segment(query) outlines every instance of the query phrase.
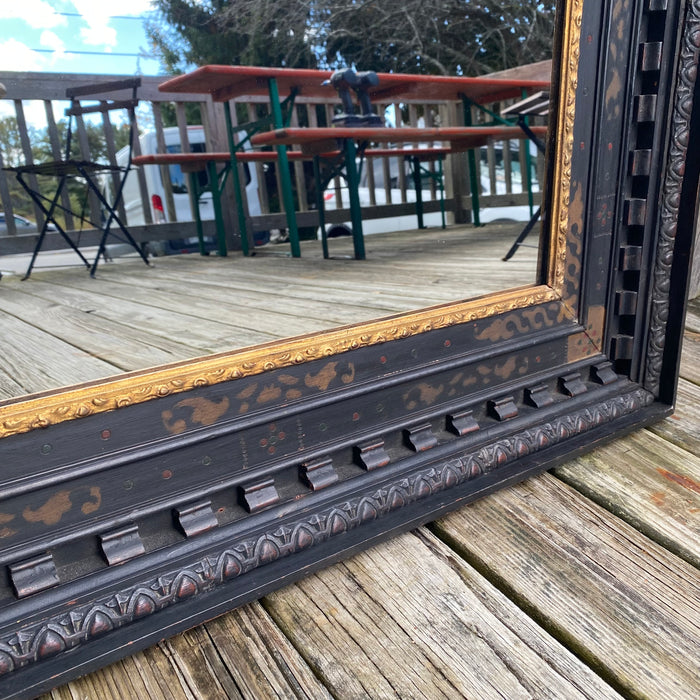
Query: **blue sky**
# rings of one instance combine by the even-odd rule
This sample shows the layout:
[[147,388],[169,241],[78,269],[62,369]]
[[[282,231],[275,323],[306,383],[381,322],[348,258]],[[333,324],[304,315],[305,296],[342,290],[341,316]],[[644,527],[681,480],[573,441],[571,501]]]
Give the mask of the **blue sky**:
[[63,72],[86,73],[159,75],[160,71],[157,61],[136,55],[149,53],[149,45],[145,34],[143,17],[150,13],[150,0],[121,0],[112,3],[101,0],[0,0],[0,70],[14,71]]

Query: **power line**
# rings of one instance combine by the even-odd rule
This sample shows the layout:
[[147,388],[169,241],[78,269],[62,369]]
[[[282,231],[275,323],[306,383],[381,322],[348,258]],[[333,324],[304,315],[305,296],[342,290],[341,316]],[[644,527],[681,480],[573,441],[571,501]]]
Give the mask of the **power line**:
[[[113,19],[122,20],[137,20],[142,21],[150,18],[151,17],[146,15],[142,15],[134,16],[135,15],[125,16],[118,15],[116,16],[109,16],[105,18],[109,20]],[[53,14],[60,16],[69,17],[85,18],[85,15],[80,13],[68,12],[59,12],[54,10]]]
[[67,50],[59,51],[55,49],[44,49],[30,48],[31,51],[42,53],[61,53],[77,55],[85,55],[113,57],[137,57],[149,59],[153,57],[149,54],[141,53],[127,53],[115,52],[95,51]]
[[[95,56],[128,57],[142,58],[156,60],[152,55],[141,53],[105,52],[95,51],[71,50],[65,50],[30,48],[33,52],[50,54],[57,53],[61,53],[74,55]],[[108,20],[136,20],[141,21],[151,18],[147,15],[129,16],[116,15],[107,17]],[[61,12],[54,10],[53,14],[66,17],[85,18],[84,14],[73,12]]]

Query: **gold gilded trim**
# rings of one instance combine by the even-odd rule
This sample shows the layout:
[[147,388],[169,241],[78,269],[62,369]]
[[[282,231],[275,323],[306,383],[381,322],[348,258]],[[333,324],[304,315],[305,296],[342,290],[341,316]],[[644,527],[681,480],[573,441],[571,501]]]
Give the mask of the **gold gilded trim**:
[[563,291],[567,252],[574,122],[583,0],[571,0],[567,2],[562,41],[562,61],[556,138],[551,220],[553,225],[548,271],[549,284],[507,291],[458,303],[441,305],[406,314],[311,335],[307,335],[245,349],[119,376],[108,380],[35,395],[14,401],[0,402],[0,438],[149,401],[154,399],[306,362],[353,350],[489,317],[541,303],[559,300]]
[[561,294],[563,293],[567,253],[567,241],[570,227],[569,216],[571,177],[571,166],[574,142],[573,134],[574,126],[576,92],[578,80],[578,72],[583,6],[583,0],[571,0],[566,3],[566,12],[562,40],[562,59],[558,115],[557,124],[553,180],[554,186],[552,201],[552,240],[548,269],[548,280],[551,287]]
[[50,392],[0,404],[0,439],[70,420],[87,417],[194,389],[307,362],[360,348],[418,335],[429,331],[466,323],[534,305],[557,300],[560,296],[548,286],[543,285],[511,290],[454,304],[445,304],[367,323],[337,328],[330,331],[298,337],[149,370],[122,375],[110,380]]

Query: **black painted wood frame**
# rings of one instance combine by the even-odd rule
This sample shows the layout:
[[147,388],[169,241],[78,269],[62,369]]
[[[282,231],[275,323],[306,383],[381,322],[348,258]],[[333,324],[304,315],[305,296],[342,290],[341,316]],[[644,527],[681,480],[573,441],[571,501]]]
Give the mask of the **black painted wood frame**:
[[354,326],[0,404],[0,696],[26,698],[230,609],[393,534],[416,525],[669,413],[674,399],[698,181],[698,158],[686,158],[689,144],[700,136],[694,98],[700,38],[700,0],[571,0],[561,9],[555,59],[553,116],[539,285]]

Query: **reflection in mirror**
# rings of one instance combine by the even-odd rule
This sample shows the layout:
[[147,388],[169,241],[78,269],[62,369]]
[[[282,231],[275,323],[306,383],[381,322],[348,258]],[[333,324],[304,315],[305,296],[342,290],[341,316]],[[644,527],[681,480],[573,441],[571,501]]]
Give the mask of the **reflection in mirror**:
[[[55,234],[40,252],[30,279],[22,282],[34,240],[28,243],[9,227],[2,231],[2,311],[0,398],[8,399],[128,372],[357,323],[537,283],[540,209],[546,157],[523,132],[523,138],[502,141],[490,139],[478,148],[422,160],[414,173],[409,159],[370,154],[358,161],[366,260],[353,260],[353,237],[349,215],[347,183],[340,176],[331,179],[325,191],[329,259],[324,259],[320,228],[303,224],[316,214],[311,190],[297,202],[302,258],[291,258],[274,163],[254,162],[242,164],[251,236],[256,244],[250,259],[231,249],[227,257],[198,255],[188,175],[178,167],[147,166],[131,173],[125,192],[125,217],[130,229],[152,254],[153,267],[146,270],[133,250],[113,237],[93,280]],[[221,104],[209,101],[202,105],[206,128],[183,123],[185,102],[202,102],[201,95],[184,96],[177,106],[179,126],[164,126],[158,78],[144,79],[138,116],[141,153],[225,148]],[[475,126],[518,121],[519,96],[463,109],[462,103],[376,102],[375,109],[386,116],[387,126],[449,127],[471,121]],[[60,113],[66,103],[54,96],[86,76],[68,76],[58,88],[36,73],[20,81],[8,72],[0,76],[14,102],[23,147],[13,155],[3,154],[5,168],[38,156],[26,139],[35,116],[33,99],[43,99]],[[332,122],[339,98],[333,93],[325,102],[298,98],[292,122],[313,126]],[[25,214],[33,222],[43,222],[40,209],[23,200],[15,179],[3,171],[1,192],[5,211]],[[552,63],[547,61],[493,76],[494,81],[516,76],[548,86]],[[59,219],[81,245],[94,254],[88,213],[82,221],[60,213]],[[204,192],[199,201],[206,236],[215,250],[212,193]],[[255,95],[235,102],[234,121],[244,113],[254,117],[263,100]],[[546,127],[549,103],[546,89],[537,111],[529,111],[528,124]],[[296,191],[304,188],[309,162],[291,162]],[[64,130],[48,109],[47,141],[56,140]],[[416,184],[424,201],[424,227],[417,228]],[[70,192],[70,204],[88,210],[91,204],[76,190]],[[451,145],[444,142],[406,143],[416,150]],[[232,199],[223,215],[226,226],[235,226]],[[87,121],[81,128],[94,135],[101,127]],[[145,175],[148,198],[138,186]]]

